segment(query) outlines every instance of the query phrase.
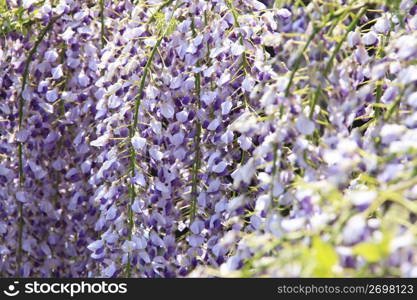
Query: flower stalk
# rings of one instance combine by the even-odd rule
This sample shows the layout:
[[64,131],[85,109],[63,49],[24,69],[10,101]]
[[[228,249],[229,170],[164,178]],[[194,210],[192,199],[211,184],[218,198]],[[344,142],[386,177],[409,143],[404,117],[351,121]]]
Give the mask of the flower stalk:
[[[173,10],[169,19],[165,27],[160,29],[159,36],[148,57],[140,80],[139,87],[137,94],[135,98],[134,113],[133,120],[129,129],[129,139],[131,140],[134,136],[136,132],[139,119],[139,111],[147,77],[151,67],[155,55],[162,41],[165,37],[169,29],[171,21],[178,6],[176,5]],[[129,168],[131,177],[129,185],[129,197],[130,199],[128,207],[128,239],[131,241],[134,227],[134,222],[132,206],[136,197],[136,193],[135,188],[133,181],[132,181],[136,174],[136,151],[130,142],[130,164]],[[128,253],[128,261],[126,267],[126,273],[127,277],[131,277],[131,255],[132,254]]]
[[[41,32],[30,51],[26,60],[23,74],[22,83],[19,95],[18,125],[18,131],[22,130],[23,126],[25,100],[23,95],[26,87],[29,75],[29,69],[34,56],[39,46],[48,32],[52,29],[54,23],[59,19],[61,15],[51,18],[47,25]],[[20,278],[20,272],[22,260],[22,245],[23,239],[24,217],[23,204],[18,201],[18,239],[16,255],[16,276]],[[23,168],[23,142],[19,141],[18,144],[18,153],[19,185],[20,189],[24,189],[25,174]]]

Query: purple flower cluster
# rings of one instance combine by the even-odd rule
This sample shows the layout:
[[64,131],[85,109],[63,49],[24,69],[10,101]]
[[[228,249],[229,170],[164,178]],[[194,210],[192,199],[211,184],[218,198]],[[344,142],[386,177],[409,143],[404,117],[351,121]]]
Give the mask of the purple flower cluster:
[[412,1],[405,0],[383,5],[376,1],[334,1],[337,5],[302,0],[291,6],[287,1],[232,0],[100,1],[9,1],[5,2],[9,11],[20,13],[20,25],[0,37],[0,274],[9,277],[172,277],[197,276],[417,276],[416,216],[417,212],[417,67],[417,8]]

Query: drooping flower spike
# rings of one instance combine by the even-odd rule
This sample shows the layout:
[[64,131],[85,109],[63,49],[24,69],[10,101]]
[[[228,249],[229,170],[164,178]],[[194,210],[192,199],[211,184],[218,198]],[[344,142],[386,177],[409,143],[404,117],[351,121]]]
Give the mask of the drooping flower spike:
[[147,277],[228,276],[416,276],[417,247],[415,243],[416,185],[417,94],[416,89],[417,21],[415,1],[334,1],[328,4],[315,1],[197,0],[106,1],[9,1],[0,10],[0,267],[0,275],[7,277]]

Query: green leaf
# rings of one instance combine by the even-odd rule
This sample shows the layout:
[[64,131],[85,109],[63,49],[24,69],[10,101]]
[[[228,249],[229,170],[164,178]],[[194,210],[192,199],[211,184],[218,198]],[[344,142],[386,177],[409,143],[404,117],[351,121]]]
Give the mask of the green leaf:
[[314,276],[322,277],[333,276],[333,268],[339,261],[338,256],[332,245],[323,241],[320,237],[316,236],[313,239],[312,248],[313,258],[315,263],[315,267],[313,273]]
[[368,262],[373,263],[380,261],[383,257],[378,245],[373,243],[362,243],[358,245],[356,245],[353,249],[353,253],[357,255],[359,255],[365,258]]
[[174,18],[170,19],[168,25],[167,23],[165,14],[162,12],[157,12],[155,15],[155,20],[157,31],[161,33],[164,37],[171,35],[175,30],[178,24],[178,21]]
[[175,30],[178,24],[178,23],[177,19],[172,18],[169,23],[165,33],[165,36],[168,36],[172,34]]
[[377,243],[367,242],[361,243],[353,247],[353,253],[361,256],[366,259],[370,263],[375,263],[384,259],[389,253],[389,247],[391,239],[391,235],[385,232],[383,240]]
[[155,21],[158,32],[162,31],[165,27],[166,22],[165,15],[163,12],[157,12],[155,15]]

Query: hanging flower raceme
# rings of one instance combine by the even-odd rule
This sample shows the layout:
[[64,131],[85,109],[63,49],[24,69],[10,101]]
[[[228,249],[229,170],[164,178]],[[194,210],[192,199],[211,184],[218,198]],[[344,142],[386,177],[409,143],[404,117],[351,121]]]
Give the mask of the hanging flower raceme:
[[415,152],[417,94],[416,90],[417,18],[412,1],[393,1],[382,7],[379,1],[335,1],[331,3],[241,0],[93,1],[60,0],[56,1],[6,1],[6,8],[0,7],[0,155],[0,273],[5,276],[58,277],[117,277],[246,276],[416,276],[417,249],[413,238],[416,209]]

